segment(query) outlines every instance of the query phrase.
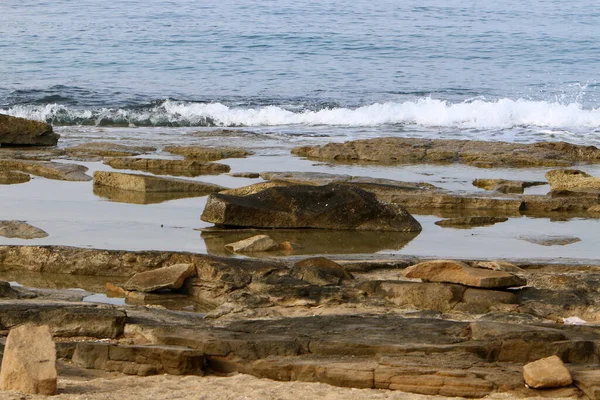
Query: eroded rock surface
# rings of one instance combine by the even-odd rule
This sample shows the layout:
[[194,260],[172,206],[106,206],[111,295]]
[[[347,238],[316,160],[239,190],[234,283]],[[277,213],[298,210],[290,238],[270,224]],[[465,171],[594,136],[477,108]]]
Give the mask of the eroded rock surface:
[[55,146],[60,136],[54,132],[51,126],[47,123],[9,116],[10,115],[0,114],[0,146],[5,145],[23,145],[46,146]]
[[217,147],[195,146],[167,146],[162,150],[175,154],[181,155],[187,158],[211,161],[228,158],[238,158],[245,157],[252,154],[252,152],[241,148],[233,147]]
[[218,185],[196,181],[183,179],[158,177],[149,175],[131,174],[114,172],[96,171],[94,174],[94,185],[101,186],[106,186],[118,189],[141,192],[157,192],[161,193],[178,192],[183,192],[196,193],[200,196],[225,190],[226,188]]
[[577,192],[582,191],[600,192],[600,178],[592,176],[580,170],[568,169],[561,170],[554,170],[547,172],[545,176],[549,183],[552,191],[573,191]]
[[[266,187],[259,184],[254,191],[252,186],[225,193],[210,196],[201,218],[205,221],[226,226],[276,228],[305,228],[401,231],[409,232],[422,230],[420,224],[407,212],[399,206],[382,203],[373,194],[363,190],[342,185],[309,186],[305,185],[277,186]],[[244,190],[251,194],[237,194]]]
[[309,158],[342,162],[362,161],[386,164],[395,163],[460,163],[483,167],[511,166],[515,167],[536,166],[567,166],[577,162],[600,162],[600,150],[593,146],[582,146],[561,142],[540,142],[532,144],[525,144],[501,142],[489,142],[469,140],[452,140],[387,137],[382,138],[359,140],[342,143],[331,143],[320,146],[308,146],[295,148],[291,153]]
[[7,338],[2,361],[2,366],[0,372],[0,389],[17,391],[29,394],[56,395],[57,389],[56,349],[48,326],[36,326],[32,324],[27,324],[11,329]]

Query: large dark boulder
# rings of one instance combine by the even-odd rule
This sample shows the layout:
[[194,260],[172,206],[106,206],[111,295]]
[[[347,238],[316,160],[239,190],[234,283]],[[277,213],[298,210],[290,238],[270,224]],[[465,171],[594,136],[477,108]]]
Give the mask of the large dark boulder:
[[230,226],[276,228],[307,228],[397,231],[412,232],[421,230],[420,224],[403,208],[397,205],[387,204],[378,200],[374,194],[354,187],[336,184],[320,186],[298,185],[266,187],[266,189],[257,191],[250,190],[246,193],[232,194],[215,194],[210,196],[201,218],[204,221],[223,226]]
[[46,123],[27,119],[0,114],[0,146],[5,145],[16,145],[55,146],[60,136],[53,132],[52,126]]

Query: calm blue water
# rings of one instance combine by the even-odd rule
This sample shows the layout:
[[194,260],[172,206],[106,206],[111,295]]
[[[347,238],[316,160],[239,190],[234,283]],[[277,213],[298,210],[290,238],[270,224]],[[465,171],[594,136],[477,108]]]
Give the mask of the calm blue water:
[[282,0],[124,1],[70,0],[0,0],[0,112],[46,120],[60,125],[183,126],[239,126],[287,128],[331,127],[346,129],[350,138],[358,129],[378,132],[437,134],[468,133],[474,137],[516,140],[561,139],[594,144],[600,136],[600,6],[596,1],[518,0],[472,2],[467,0],[401,1]]

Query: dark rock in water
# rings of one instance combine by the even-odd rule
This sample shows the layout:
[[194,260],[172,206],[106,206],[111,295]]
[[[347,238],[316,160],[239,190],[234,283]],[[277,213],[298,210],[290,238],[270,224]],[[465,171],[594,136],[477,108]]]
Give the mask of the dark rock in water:
[[309,258],[295,263],[289,275],[315,285],[339,285],[343,282],[353,280],[354,278],[344,267],[329,259],[322,257],[315,258]]
[[54,132],[51,126],[46,123],[0,114],[0,146],[5,145],[23,145],[46,146],[55,146],[60,136]]
[[571,244],[576,243],[581,241],[581,239],[576,237],[570,236],[548,235],[536,235],[534,236],[519,236],[519,239],[532,243],[545,246],[562,246]]
[[482,216],[480,217],[474,217],[454,218],[437,221],[435,223],[436,225],[444,227],[465,228],[469,228],[473,227],[482,226],[493,225],[497,223],[504,222],[509,219],[505,217],[492,217]]
[[[382,203],[371,193],[344,185],[331,184],[322,186],[299,185],[267,187],[263,190],[253,191],[251,186],[228,192],[241,194],[218,194],[210,196],[201,218],[204,221],[226,226],[234,226],[280,228],[304,228],[400,231],[408,232],[421,230],[420,224],[401,206]],[[244,194],[241,189],[245,189],[248,194]]]

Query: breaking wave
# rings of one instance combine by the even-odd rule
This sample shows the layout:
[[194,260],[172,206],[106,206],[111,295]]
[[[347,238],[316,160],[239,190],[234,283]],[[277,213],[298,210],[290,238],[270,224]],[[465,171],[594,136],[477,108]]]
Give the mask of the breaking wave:
[[401,124],[431,127],[475,129],[504,129],[514,127],[573,128],[600,128],[600,108],[585,109],[578,103],[563,104],[556,102],[502,99],[494,101],[475,100],[456,103],[430,98],[422,98],[414,101],[379,103],[353,108],[342,107],[314,109],[301,109],[275,105],[255,107],[230,106],[220,103],[200,103],[168,100],[137,106],[118,108],[93,108],[83,109],[57,104],[36,104],[16,105],[0,109],[0,113],[50,122],[56,125],[137,126],[221,126],[226,127],[295,125],[324,126],[376,126]]

